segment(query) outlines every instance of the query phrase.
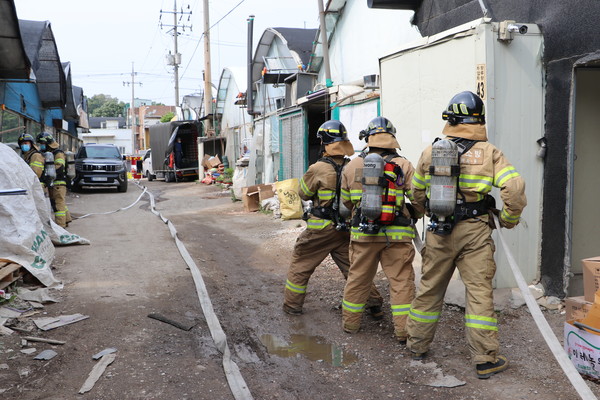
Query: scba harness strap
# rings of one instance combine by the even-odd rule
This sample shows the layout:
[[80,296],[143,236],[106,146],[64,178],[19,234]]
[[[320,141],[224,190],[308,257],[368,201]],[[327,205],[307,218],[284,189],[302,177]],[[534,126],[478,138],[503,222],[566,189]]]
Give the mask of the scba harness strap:
[[348,231],[348,227],[344,218],[341,218],[339,214],[339,203],[340,199],[342,170],[349,160],[345,157],[341,165],[337,163],[331,158],[326,156],[318,160],[329,164],[333,167],[336,173],[336,188],[333,200],[330,206],[324,207],[321,206],[317,207],[313,207],[309,213],[318,218],[330,220],[336,224],[336,230],[343,231]]

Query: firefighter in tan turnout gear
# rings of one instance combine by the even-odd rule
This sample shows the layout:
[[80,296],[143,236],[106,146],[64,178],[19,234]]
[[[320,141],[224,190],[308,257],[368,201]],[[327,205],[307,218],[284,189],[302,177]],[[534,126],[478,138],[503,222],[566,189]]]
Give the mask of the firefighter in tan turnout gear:
[[67,176],[66,169],[67,169],[65,153],[60,149],[58,144],[50,133],[44,132],[37,135],[37,142],[41,151],[51,152],[54,157],[54,162],[56,173],[56,178],[49,188],[49,195],[55,216],[55,222],[60,226],[64,228],[72,221],[71,216],[66,204],[67,182]]
[[[304,201],[312,200],[313,204],[306,228],[297,239],[287,277],[285,288],[283,309],[286,313],[294,315],[301,314],[307,290],[308,281],[315,270],[329,254],[332,258],[346,279],[350,265],[349,256],[349,236],[347,220],[350,211],[343,209],[340,199],[341,172],[349,159],[345,157],[354,154],[353,145],[348,141],[346,129],[340,121],[330,120],[323,123],[316,134],[324,146],[324,153],[322,158],[312,165],[300,180],[300,196]],[[382,297],[372,283],[367,291],[367,298],[370,290],[369,308],[373,318],[380,319],[384,316],[381,310]]]
[[[502,227],[511,228],[517,225],[526,203],[524,180],[499,149],[487,141],[484,103],[478,96],[471,92],[461,92],[453,97],[442,115],[443,119],[448,121],[443,131],[446,138],[435,142],[424,150],[418,162],[412,183],[415,200],[426,208],[432,221],[428,229],[423,257],[422,275],[417,296],[413,301],[407,326],[409,338],[408,345],[414,359],[422,359],[430,347],[440,317],[445,291],[456,267],[466,288],[465,328],[468,345],[478,378],[485,379],[496,373],[503,371],[508,367],[508,360],[499,354],[498,323],[494,310],[492,280],[496,270],[493,254],[495,249],[489,212],[499,213],[499,220]],[[500,211],[496,210],[493,198],[489,194],[493,187],[500,188],[500,194],[503,205]]]
[[412,164],[396,152],[400,147],[395,137],[395,129],[390,121],[383,117],[376,117],[369,124],[366,131],[361,131],[361,137],[366,140],[368,147],[360,156],[352,160],[344,170],[342,184],[342,197],[347,206],[353,210],[350,251],[351,267],[345,288],[342,306],[344,331],[351,333],[357,332],[360,327],[370,288],[380,263],[389,281],[391,309],[396,339],[401,343],[405,343],[407,336],[405,326],[411,302],[415,293],[413,263],[415,252],[412,242],[415,232],[411,218],[421,217],[424,209],[413,208],[406,203],[405,199],[412,200],[410,185],[414,170]]
[[35,140],[31,134],[23,133],[18,137],[18,144],[21,149],[23,159],[30,167],[37,176],[43,188],[46,195],[48,194],[46,185],[45,170],[45,158],[37,149],[34,144]]

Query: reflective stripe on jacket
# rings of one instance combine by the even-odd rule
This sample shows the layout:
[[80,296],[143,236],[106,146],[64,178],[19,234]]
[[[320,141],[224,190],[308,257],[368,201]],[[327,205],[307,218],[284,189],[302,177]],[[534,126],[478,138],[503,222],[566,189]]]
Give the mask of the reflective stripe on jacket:
[[45,167],[44,168],[45,159],[43,155],[35,149],[31,149],[31,150],[23,154],[23,158],[28,164],[33,171],[40,180],[43,178]]

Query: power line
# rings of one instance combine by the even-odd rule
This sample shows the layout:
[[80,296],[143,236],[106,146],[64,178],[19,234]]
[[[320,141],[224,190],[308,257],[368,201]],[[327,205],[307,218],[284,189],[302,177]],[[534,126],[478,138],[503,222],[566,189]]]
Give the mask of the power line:
[[[209,32],[211,30],[232,12],[238,7],[246,0],[242,0],[236,5],[221,18],[209,28]],[[190,59],[184,70],[182,74],[182,77],[186,73],[196,52],[201,40],[204,36],[204,32],[203,32],[198,41]]]

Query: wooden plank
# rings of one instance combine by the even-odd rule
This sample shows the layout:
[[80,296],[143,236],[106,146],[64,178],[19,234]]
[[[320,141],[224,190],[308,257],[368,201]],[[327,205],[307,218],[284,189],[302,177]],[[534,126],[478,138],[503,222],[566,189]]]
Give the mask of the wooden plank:
[[11,264],[7,264],[3,267],[0,267],[0,280],[2,280],[6,277],[10,275],[14,272],[21,268],[21,265],[13,263],[9,263]]
[[20,265],[10,262],[0,266],[0,290],[5,288],[23,276],[24,272]]

